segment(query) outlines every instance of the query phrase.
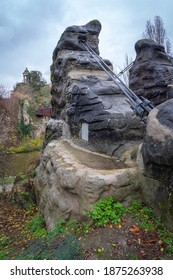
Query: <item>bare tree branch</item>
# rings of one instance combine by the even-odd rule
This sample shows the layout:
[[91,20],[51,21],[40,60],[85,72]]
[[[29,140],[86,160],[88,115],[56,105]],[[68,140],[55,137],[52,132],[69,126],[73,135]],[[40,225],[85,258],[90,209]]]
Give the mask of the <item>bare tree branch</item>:
[[2,98],[5,97],[3,98],[8,97],[9,97],[10,93],[10,91],[2,84],[0,84],[0,97]]
[[151,39],[158,43],[159,44],[165,47],[165,50],[167,54],[171,54],[171,45],[170,41],[167,36],[166,30],[165,30],[163,21],[161,17],[159,16],[155,16],[154,19],[154,23],[151,22],[151,20],[147,20],[146,24],[146,28],[145,31],[142,36],[145,38]]

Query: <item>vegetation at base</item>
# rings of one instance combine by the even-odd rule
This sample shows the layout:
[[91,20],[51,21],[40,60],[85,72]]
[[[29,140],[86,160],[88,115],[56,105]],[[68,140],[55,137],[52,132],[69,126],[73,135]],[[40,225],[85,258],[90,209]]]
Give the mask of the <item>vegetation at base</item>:
[[28,222],[27,222],[26,226],[29,230],[29,231],[33,237],[39,237],[43,236],[47,234],[47,232],[45,228],[45,223],[43,215],[42,215],[38,213]]
[[93,220],[95,225],[100,226],[106,226],[108,223],[109,222],[116,224],[121,221],[122,216],[126,213],[126,210],[120,202],[116,202],[113,196],[111,196],[107,199],[102,199],[94,206],[92,211],[87,213],[88,217],[92,219]]
[[166,243],[169,254],[172,255],[173,253],[173,231],[167,229],[161,219],[156,216],[151,208],[143,205],[141,202],[137,201],[134,202],[131,207],[123,206],[120,202],[116,202],[114,198],[111,196],[107,199],[101,199],[93,208],[93,210],[87,213],[88,217],[91,218],[95,225],[100,226],[105,226],[110,222],[115,224],[119,223],[125,214],[129,214],[135,217],[138,223],[139,227],[147,232],[150,231],[157,231],[162,241]]
[[148,231],[156,230],[158,227],[162,225],[161,219],[155,216],[154,212],[153,212],[152,208],[142,205],[142,203],[135,201],[129,209],[129,211],[133,214],[134,212],[134,215],[138,222],[141,228]]
[[[80,222],[73,220],[67,221],[61,219],[55,223],[55,229],[49,232],[46,232],[44,218],[40,213],[35,213],[31,208],[26,210],[25,216],[29,215],[30,219],[27,218],[25,223],[22,229],[21,234],[33,242],[25,248],[24,248],[16,254],[15,246],[10,248],[11,242],[7,235],[0,236],[0,248],[1,250],[0,259],[7,259],[9,255],[13,255],[15,259],[39,260],[48,259],[82,259],[82,250],[80,242],[81,238],[88,238],[95,235],[95,232],[98,231],[102,234],[101,230],[105,228],[118,231],[122,226],[126,216],[134,217],[136,222],[136,228],[140,231],[137,234],[138,242],[140,233],[146,237],[148,233],[155,232],[158,237],[157,241],[166,243],[166,250],[168,255],[173,256],[173,232],[167,229],[163,223],[154,214],[151,208],[144,205],[140,202],[136,201],[129,208],[118,202],[116,202],[112,196],[107,199],[101,199],[93,208],[93,210],[87,213],[89,219],[85,222]],[[96,247],[93,250],[98,258],[106,259],[106,251],[102,244],[97,243]],[[134,260],[138,259],[138,253],[134,252],[129,258]],[[149,239],[148,238],[147,242],[154,241]],[[14,249],[15,253],[11,253]],[[113,246],[117,246],[115,243]]]

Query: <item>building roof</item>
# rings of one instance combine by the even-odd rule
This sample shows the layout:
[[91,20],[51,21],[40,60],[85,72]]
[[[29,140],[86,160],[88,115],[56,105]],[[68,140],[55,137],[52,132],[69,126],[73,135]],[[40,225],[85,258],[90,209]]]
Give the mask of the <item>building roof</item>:
[[29,71],[27,67],[23,73],[23,75],[25,75],[29,74]]
[[40,108],[36,111],[36,115],[39,116],[45,116],[52,117],[53,115],[53,110],[50,106],[49,108]]

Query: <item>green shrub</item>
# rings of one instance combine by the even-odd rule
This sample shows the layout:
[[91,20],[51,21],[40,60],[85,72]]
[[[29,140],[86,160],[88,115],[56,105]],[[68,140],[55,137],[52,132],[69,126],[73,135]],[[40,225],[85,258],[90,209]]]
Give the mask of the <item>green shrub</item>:
[[105,226],[110,222],[116,224],[120,222],[122,217],[126,212],[126,210],[120,202],[116,202],[113,196],[110,196],[109,199],[102,199],[94,206],[92,211],[87,213],[88,217],[92,219],[93,220],[95,225],[101,226]]
[[30,139],[29,137],[27,137],[23,138],[23,139],[18,147],[10,147],[8,148],[8,152],[13,153],[21,153],[35,151],[41,151],[43,144],[43,139],[41,138]]
[[17,127],[19,136],[20,138],[21,139],[26,136],[30,136],[32,131],[34,130],[34,128],[33,124],[29,123],[30,124],[25,124],[24,119],[24,118],[25,117],[21,116],[20,122],[19,122]]

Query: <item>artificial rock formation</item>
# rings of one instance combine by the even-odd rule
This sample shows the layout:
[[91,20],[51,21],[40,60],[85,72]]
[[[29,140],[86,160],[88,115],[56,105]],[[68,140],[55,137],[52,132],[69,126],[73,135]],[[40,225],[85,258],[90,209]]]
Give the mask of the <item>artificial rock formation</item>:
[[[54,228],[56,221],[62,218],[67,219],[81,219],[86,218],[86,212],[92,209],[93,205],[101,198],[113,195],[117,201],[121,201],[125,203],[130,203],[135,199],[140,198],[140,185],[138,180],[132,180],[136,173],[134,166],[129,156],[128,165],[127,164],[107,155],[120,156],[124,155],[124,162],[127,157],[124,152],[127,147],[136,145],[142,138],[144,133],[145,127],[133,113],[127,100],[120,90],[102,69],[94,59],[82,46],[78,41],[79,35],[85,35],[88,43],[97,54],[99,54],[98,44],[99,40],[98,38],[101,28],[100,21],[94,20],[83,26],[72,26],[67,28],[62,35],[53,53],[53,63],[51,67],[52,91],[52,105],[55,118],[50,120],[47,125],[44,149],[40,163],[36,171],[36,191],[39,208],[44,215],[47,227],[50,230]],[[107,60],[104,61],[112,68],[111,63]],[[79,146],[84,145],[88,150]],[[96,151],[102,152],[102,154],[95,153]],[[75,141],[78,146],[74,146]]]
[[136,168],[127,168],[127,166],[114,158],[101,154],[90,151],[73,144],[71,141],[61,139],[52,141],[48,144],[44,150],[40,164],[36,171],[37,172],[36,181],[36,192],[39,209],[43,214],[45,218],[47,229],[50,230],[54,229],[56,221],[60,219],[78,219],[76,220],[86,219],[86,212],[92,210],[94,204],[101,198],[107,198],[112,194],[116,200],[128,204],[140,198],[140,191],[141,183],[136,178]]
[[153,188],[147,185],[143,186],[143,195],[144,199],[149,205],[155,209],[155,211],[161,215],[170,227],[173,227],[173,161],[173,114],[172,110],[173,106],[173,99],[171,99],[159,105],[150,112],[148,119],[146,134],[139,152],[138,160],[139,166],[143,171],[144,175],[158,181],[157,187]]
[[[142,141],[145,127],[133,113],[125,97],[117,87],[108,77],[88,52],[82,46],[78,41],[79,35],[85,35],[90,46],[99,54],[98,44],[101,25],[98,21],[94,20],[83,26],[72,26],[67,28],[62,35],[53,53],[53,63],[51,67],[52,91],[52,104],[56,118],[48,122],[46,133],[45,148],[42,155],[41,161],[36,171],[36,192],[39,209],[44,215],[48,230],[54,229],[55,222],[62,218],[67,219],[81,219],[86,218],[86,214],[100,198],[113,195],[116,200],[127,204],[137,199],[141,199],[154,208],[157,213],[162,215],[166,222],[173,227],[170,222],[172,218],[172,191],[169,186],[172,179],[172,173],[167,173],[167,169],[172,172],[172,164],[173,160],[172,151],[172,122],[171,109],[172,103],[164,103],[150,112],[147,128],[147,133],[138,156],[138,163],[142,172],[131,162],[133,150],[127,163],[125,148],[132,146],[137,142]],[[138,95],[142,95],[157,103],[165,92],[167,85],[171,80],[168,74],[172,75],[172,67],[169,60],[156,51],[164,52],[163,47],[159,47],[145,39],[136,43],[137,57],[131,73],[131,85],[136,90]],[[106,155],[125,157],[126,164]],[[88,150],[74,145],[74,139],[77,144],[85,142]],[[160,180],[160,172],[166,173],[167,181]],[[96,154],[97,150],[108,155]],[[105,62],[112,68],[110,61]],[[148,81],[148,85],[144,85],[144,81]],[[141,75],[139,80],[137,74]]]
[[[78,41],[79,35],[86,35],[87,42],[96,53],[99,54],[98,45],[99,41],[98,37],[102,26],[98,20],[94,20],[83,26],[72,26],[67,28],[62,35],[53,53],[53,63],[51,67],[52,91],[52,105],[55,115],[55,119],[60,122],[57,127],[57,131],[51,132],[52,123],[47,127],[46,136],[46,142],[56,138],[61,135],[73,137],[84,140],[90,148],[96,151],[103,152],[109,155],[118,155],[122,148],[128,146],[130,141],[135,142],[142,138],[145,126],[141,124],[139,119],[134,115],[126,98],[121,91],[107,75],[93,58]],[[109,60],[104,60],[111,68],[112,66]]]
[[145,167],[145,171],[147,175],[156,179],[163,180],[168,183],[173,185],[173,114],[172,110],[173,106],[173,98],[155,107],[149,115],[148,120],[146,135],[145,135],[142,147],[142,153]]
[[168,86],[173,83],[173,65],[170,59],[166,55],[164,47],[149,39],[143,39],[136,42],[135,46],[136,54],[136,58],[134,62],[133,66],[130,71],[129,85],[132,90],[139,96],[143,96],[151,101],[155,106],[165,101],[169,98],[169,93]]

